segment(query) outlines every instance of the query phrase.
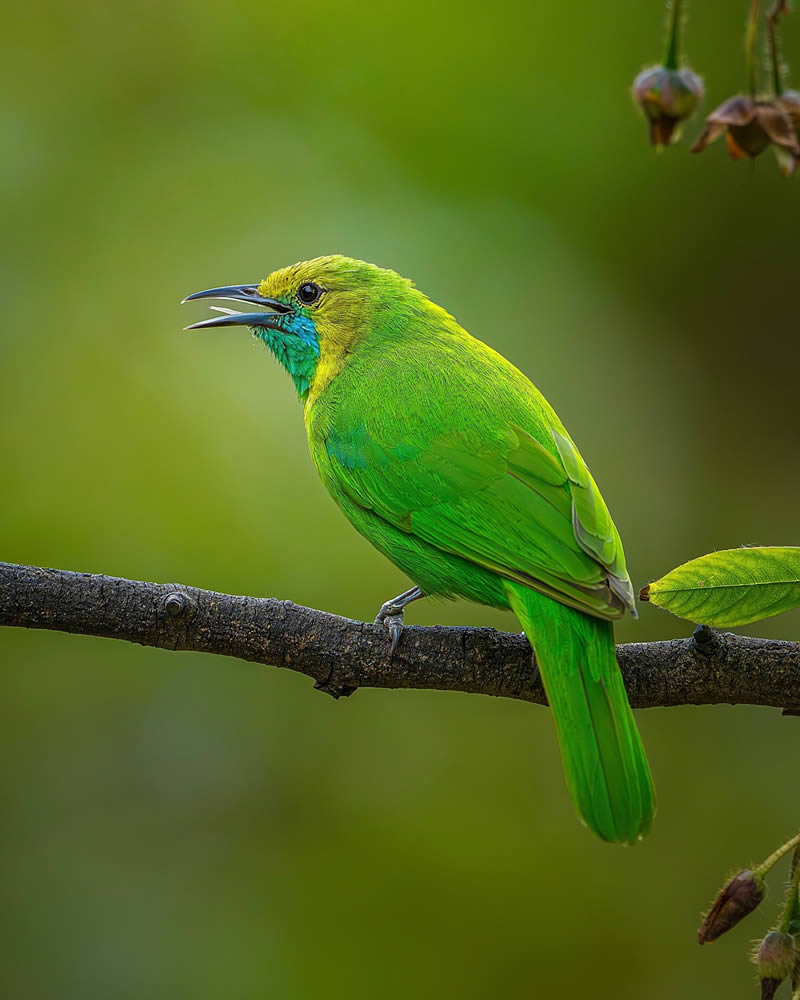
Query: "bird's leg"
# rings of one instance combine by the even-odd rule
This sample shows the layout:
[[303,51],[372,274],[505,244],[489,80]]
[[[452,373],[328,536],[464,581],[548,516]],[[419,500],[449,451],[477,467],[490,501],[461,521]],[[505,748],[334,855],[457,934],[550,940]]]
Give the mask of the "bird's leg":
[[392,658],[399,642],[400,637],[404,627],[404,609],[408,604],[425,596],[417,586],[384,603],[376,616],[375,623],[380,624],[386,623],[391,635],[391,642],[389,658]]

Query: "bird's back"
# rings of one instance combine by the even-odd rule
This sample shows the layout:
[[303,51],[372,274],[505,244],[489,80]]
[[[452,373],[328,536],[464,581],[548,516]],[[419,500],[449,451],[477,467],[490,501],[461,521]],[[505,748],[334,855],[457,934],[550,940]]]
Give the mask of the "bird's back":
[[[532,383],[507,360],[463,330],[447,313],[424,300],[419,308],[405,311],[402,321],[369,330],[323,393],[307,408],[306,417],[312,456],[325,484],[359,530],[377,544],[375,533],[387,525],[459,559],[471,562],[489,571],[527,584],[559,600],[602,617],[618,617],[632,601],[619,537],[596,487],[556,413]],[[576,494],[586,522],[575,516]],[[408,564],[400,566],[414,578]]]
[[387,440],[395,437],[420,447],[446,432],[459,432],[492,442],[502,424],[518,424],[552,454],[557,454],[550,429],[566,433],[554,410],[529,379],[497,352],[462,329],[451,319],[446,323],[437,316],[426,321],[419,317],[397,337],[370,336],[360,343],[338,375],[307,413],[309,436],[311,440],[351,431],[358,423],[369,423],[371,430]]

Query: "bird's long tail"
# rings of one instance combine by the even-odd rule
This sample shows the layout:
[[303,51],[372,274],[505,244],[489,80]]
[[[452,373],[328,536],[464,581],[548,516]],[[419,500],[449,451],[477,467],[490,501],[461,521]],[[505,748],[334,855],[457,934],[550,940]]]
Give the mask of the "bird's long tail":
[[655,809],[655,795],[649,768],[618,665],[611,623],[579,612],[515,583],[506,584],[511,605],[533,647],[556,726],[568,785],[578,811],[590,828],[606,841],[632,843],[648,832]]

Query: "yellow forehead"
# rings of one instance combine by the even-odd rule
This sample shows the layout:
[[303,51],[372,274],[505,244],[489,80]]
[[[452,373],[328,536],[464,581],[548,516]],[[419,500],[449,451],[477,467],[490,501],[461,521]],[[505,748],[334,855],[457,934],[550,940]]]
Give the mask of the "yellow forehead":
[[311,270],[308,266],[309,262],[303,262],[276,270],[261,281],[258,291],[262,296],[287,300],[293,298],[300,286],[305,283],[314,279],[305,275]]
[[401,278],[395,272],[382,269],[373,264],[340,255],[331,255],[300,262],[274,271],[259,284],[259,293],[264,296],[289,300],[304,283],[312,282],[331,292],[348,293],[369,293],[394,292],[411,287],[411,283]]

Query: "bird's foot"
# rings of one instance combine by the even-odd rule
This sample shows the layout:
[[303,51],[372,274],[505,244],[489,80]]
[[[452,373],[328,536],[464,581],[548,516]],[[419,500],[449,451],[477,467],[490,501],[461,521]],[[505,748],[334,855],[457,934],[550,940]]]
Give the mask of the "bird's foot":
[[397,648],[404,628],[404,609],[410,603],[424,596],[418,587],[414,587],[408,591],[384,603],[380,609],[375,619],[375,624],[385,624],[389,631],[391,639],[389,654],[389,659],[392,659]]
[[389,660],[393,659],[395,653],[405,626],[404,623],[404,614],[402,610],[398,613],[393,615],[385,615],[380,621],[376,618],[376,623],[383,623],[388,627],[391,639],[389,653]]

